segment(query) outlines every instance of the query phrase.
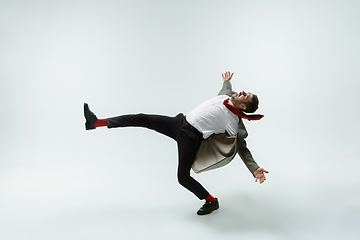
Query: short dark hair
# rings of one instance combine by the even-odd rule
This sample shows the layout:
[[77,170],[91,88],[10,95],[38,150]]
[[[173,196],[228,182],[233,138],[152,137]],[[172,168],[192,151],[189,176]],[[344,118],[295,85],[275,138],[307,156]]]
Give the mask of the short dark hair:
[[247,102],[246,105],[246,110],[245,108],[244,112],[251,113],[255,112],[258,108],[259,103],[259,99],[258,99],[257,95],[253,94],[252,100],[251,102]]

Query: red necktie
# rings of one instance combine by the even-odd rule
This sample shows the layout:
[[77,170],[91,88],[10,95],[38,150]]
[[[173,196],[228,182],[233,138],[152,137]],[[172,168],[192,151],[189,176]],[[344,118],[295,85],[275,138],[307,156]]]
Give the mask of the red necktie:
[[230,111],[242,118],[250,120],[260,120],[265,115],[257,114],[253,114],[249,115],[245,114],[245,113],[234,106],[228,103],[229,101],[229,99],[225,99],[223,103]]

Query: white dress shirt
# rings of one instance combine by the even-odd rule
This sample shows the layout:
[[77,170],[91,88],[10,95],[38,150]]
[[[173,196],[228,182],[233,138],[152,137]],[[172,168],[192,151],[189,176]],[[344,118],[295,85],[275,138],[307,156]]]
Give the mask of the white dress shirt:
[[[232,136],[236,135],[239,122],[239,117],[235,114],[230,111],[223,103],[224,99],[229,99],[229,96],[225,95],[220,95],[209,100],[201,104],[191,111],[186,115],[186,120],[194,127],[203,134],[204,139],[208,138],[211,134],[227,133]],[[230,100],[228,104],[232,104]]]

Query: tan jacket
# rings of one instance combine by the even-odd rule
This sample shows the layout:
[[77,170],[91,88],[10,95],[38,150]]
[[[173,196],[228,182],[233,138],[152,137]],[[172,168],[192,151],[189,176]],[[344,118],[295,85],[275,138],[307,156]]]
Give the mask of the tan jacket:
[[[245,139],[248,135],[248,134],[241,118],[240,119],[238,128],[237,135],[232,137],[225,133],[223,134],[214,134],[209,137],[202,142],[200,147],[195,158],[192,168],[195,173],[200,173],[209,170],[215,169],[223,166],[229,163],[236,155],[237,152],[251,173],[253,174],[257,168],[259,168],[258,164],[254,160],[248,148],[247,148]],[[230,82],[226,80],[223,83],[223,87],[218,95],[225,95],[232,96],[235,92],[232,91],[232,87]]]

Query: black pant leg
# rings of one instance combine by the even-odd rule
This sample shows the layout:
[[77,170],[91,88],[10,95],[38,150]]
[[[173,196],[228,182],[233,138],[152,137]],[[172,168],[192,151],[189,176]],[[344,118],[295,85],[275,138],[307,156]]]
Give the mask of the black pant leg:
[[179,183],[184,187],[193,193],[201,200],[206,198],[210,193],[198,182],[193,178],[190,175],[191,168],[198,150],[203,139],[202,134],[201,134],[187,123],[187,126],[183,126],[180,131],[177,137],[178,149],[178,159],[179,161],[177,175]]
[[107,119],[108,124],[108,128],[127,127],[142,127],[154,130],[160,133],[172,138],[177,141],[178,147],[178,168],[177,175],[179,183],[184,187],[196,195],[200,199],[205,199],[209,194],[207,190],[198,182],[190,176],[190,170],[200,145],[203,139],[201,134],[187,123],[184,114],[179,114],[174,117],[163,116],[161,115],[137,114],[133,114],[129,115],[124,115]]
[[141,113],[139,114],[135,114],[116,116],[118,117],[107,118],[108,128],[127,127],[142,127],[146,128],[151,129],[174,139],[176,138],[176,135],[180,128],[181,127],[182,119],[184,116],[183,114],[179,114],[175,117],[171,117],[159,115],[145,114]]

